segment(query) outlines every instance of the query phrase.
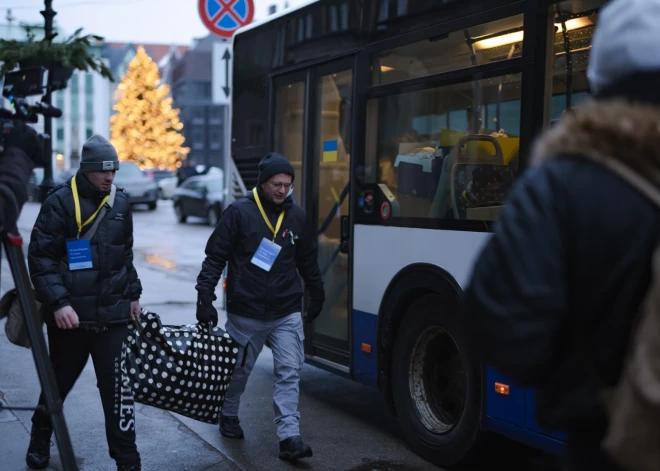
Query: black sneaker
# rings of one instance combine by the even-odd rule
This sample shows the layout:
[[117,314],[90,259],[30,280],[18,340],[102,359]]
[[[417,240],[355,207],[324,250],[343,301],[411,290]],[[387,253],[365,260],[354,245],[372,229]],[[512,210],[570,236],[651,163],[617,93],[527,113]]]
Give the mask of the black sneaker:
[[228,438],[240,439],[244,439],[244,434],[243,430],[240,425],[240,421],[238,417],[234,416],[230,417],[226,417],[221,414],[220,417],[220,422],[219,426],[221,435]]
[[292,461],[296,460],[300,458],[311,457],[313,454],[311,447],[303,442],[300,436],[294,436],[281,441],[280,442],[280,449],[279,458],[283,460]]
[[32,469],[44,469],[48,466],[50,457],[50,451],[52,431],[51,427],[40,428],[33,424],[31,431],[31,438],[26,456],[26,464]]

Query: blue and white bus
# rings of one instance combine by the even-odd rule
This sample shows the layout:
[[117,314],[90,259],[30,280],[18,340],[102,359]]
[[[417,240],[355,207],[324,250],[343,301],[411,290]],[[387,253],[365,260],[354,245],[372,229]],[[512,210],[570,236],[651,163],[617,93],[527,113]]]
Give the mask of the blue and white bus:
[[526,167],[531,140],[563,112],[588,97],[586,70],[592,35],[603,0],[318,0],[241,29],[233,39],[232,158],[249,191],[256,182],[258,160],[269,151],[283,152],[296,167],[295,196],[315,222],[318,234],[319,259],[328,298],[322,316],[306,331],[306,361],[381,390],[411,447],[422,457],[443,467],[468,459],[483,432],[493,432],[552,453],[562,453],[563,435],[542,430],[534,419],[534,395],[475,359],[461,332],[457,305],[474,261],[486,240],[511,185]]

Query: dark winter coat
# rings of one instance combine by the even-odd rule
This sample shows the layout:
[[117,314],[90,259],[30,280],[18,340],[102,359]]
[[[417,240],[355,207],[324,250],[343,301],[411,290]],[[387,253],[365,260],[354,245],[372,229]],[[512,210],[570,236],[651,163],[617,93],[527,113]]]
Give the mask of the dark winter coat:
[[601,388],[613,386],[619,377],[633,324],[650,281],[652,251],[660,234],[660,212],[651,202],[617,175],[584,157],[589,155],[596,159],[615,158],[647,175],[649,169],[660,169],[660,108],[638,105],[611,99],[591,102],[568,113],[536,146],[533,167],[518,181],[496,225],[495,232],[475,266],[473,278],[466,291],[464,301],[465,324],[474,348],[486,363],[495,367],[518,383],[538,389],[538,419],[548,428],[568,431],[570,436],[590,435],[595,454],[606,425],[606,417],[598,395]]
[[0,231],[8,231],[13,230],[23,205],[28,197],[28,183],[34,164],[32,160],[20,149],[16,147],[8,147],[0,156]]
[[14,230],[22,207],[28,197],[28,184],[31,173],[35,163],[20,149],[16,147],[8,147],[0,156],[0,232],[10,231]]
[[[252,193],[246,197],[233,202],[224,212],[206,247],[206,257],[199,275],[196,288],[201,296],[208,299],[212,297],[226,264],[228,263],[227,288],[227,311],[234,314],[261,319],[276,319],[302,310],[303,289],[299,274],[305,282],[313,300],[324,300],[324,288],[318,265],[316,237],[308,223],[305,210],[293,202],[290,196],[283,204],[278,206],[266,200],[265,195],[260,195],[260,199],[274,229],[281,209],[287,211],[275,240],[282,248],[269,272],[251,263],[252,258],[264,238],[273,241],[273,235],[263,219]],[[299,237],[291,243],[290,232]]]
[[[130,301],[140,299],[142,288],[133,264],[133,227],[131,209],[127,196],[122,190],[118,189],[113,207],[101,222],[90,242],[93,268],[73,271],[69,270],[66,244],[67,240],[75,239],[78,231],[76,222],[72,189],[69,181],[53,190],[43,204],[32,232],[28,253],[30,275],[47,322],[52,321],[52,312],[69,304],[78,315],[81,326],[104,326],[130,322]],[[86,221],[97,209],[104,194],[94,187],[83,174],[77,173],[76,180],[80,197],[82,221]],[[83,228],[82,236],[91,227],[91,223]]]

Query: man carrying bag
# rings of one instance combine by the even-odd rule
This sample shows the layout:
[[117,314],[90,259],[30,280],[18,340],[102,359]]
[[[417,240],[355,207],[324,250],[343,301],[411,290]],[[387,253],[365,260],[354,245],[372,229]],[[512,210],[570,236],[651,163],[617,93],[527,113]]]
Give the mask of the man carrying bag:
[[312,448],[301,440],[299,425],[300,414],[298,410],[300,372],[304,359],[302,302],[303,292],[300,276],[310,292],[311,302],[304,319],[311,323],[322,311],[325,298],[324,286],[318,266],[316,237],[305,210],[294,202],[291,196],[295,170],[283,155],[271,152],[259,164],[258,186],[247,197],[236,201],[227,208],[207,244],[206,255],[196,286],[198,293],[197,320],[217,324],[219,315],[211,303],[215,298],[214,292],[225,265],[228,264],[227,292],[227,333],[241,345],[236,366],[228,389],[220,418],[220,432],[224,437],[238,439],[245,437],[238,418],[240,398],[245,389],[249,375],[264,345],[268,342],[273,352],[275,383],[273,398],[280,449],[279,459],[291,461],[312,456]]
[[[80,170],[70,181],[54,189],[43,204],[32,232],[28,253],[29,268],[37,299],[41,304],[41,312],[47,325],[50,355],[60,395],[64,400],[83,370],[91,354],[93,360],[106,421],[106,431],[110,456],[116,461],[118,470],[139,470],[141,466],[135,438],[132,390],[121,389],[119,358],[129,333],[128,324],[140,315],[139,299],[142,289],[133,262],[133,228],[131,210],[127,195],[122,191],[117,191],[112,183],[120,162],[113,146],[101,136],[93,136],[83,146]],[[43,410],[44,398],[43,393],[32,419],[33,425],[26,461],[31,468],[40,469],[48,467],[52,429],[48,414]]]

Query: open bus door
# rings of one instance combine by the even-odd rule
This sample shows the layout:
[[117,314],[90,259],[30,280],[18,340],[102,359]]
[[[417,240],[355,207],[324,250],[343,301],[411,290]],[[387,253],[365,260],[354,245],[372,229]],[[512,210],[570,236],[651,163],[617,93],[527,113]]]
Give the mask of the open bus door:
[[318,260],[325,287],[326,301],[322,312],[313,324],[306,326],[305,352],[309,362],[349,374],[350,357],[349,298],[350,249],[348,220],[350,204],[349,190],[352,98],[353,94],[353,58],[348,58],[276,78],[274,82],[274,149],[289,157],[296,171],[294,193],[296,200],[304,206],[314,223],[318,239]]
[[326,301],[322,313],[308,330],[311,338],[307,346],[307,352],[315,362],[325,364],[348,373],[350,363],[349,290],[350,257],[348,240],[350,227],[348,223],[350,203],[349,190],[351,130],[351,107],[353,91],[353,61],[351,59],[324,65],[310,71],[310,94],[311,106],[309,134],[309,154],[312,159],[310,169],[312,173],[307,195],[311,204],[310,208],[315,216],[318,241],[318,260],[325,287]]

